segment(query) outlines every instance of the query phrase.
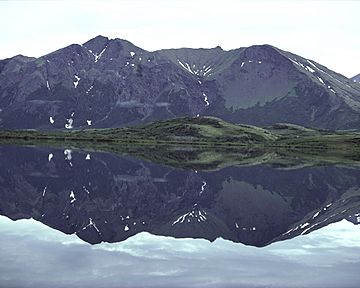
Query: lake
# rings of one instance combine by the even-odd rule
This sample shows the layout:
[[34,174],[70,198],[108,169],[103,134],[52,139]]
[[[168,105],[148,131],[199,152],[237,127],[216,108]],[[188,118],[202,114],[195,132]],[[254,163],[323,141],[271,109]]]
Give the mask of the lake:
[[28,147],[3,144],[0,148],[0,276],[0,287],[261,287],[337,287],[342,288],[359,287],[360,239],[360,167],[341,163],[321,163],[283,158],[254,151],[242,151],[244,162],[235,161],[233,154],[226,155],[201,151],[201,155],[189,147],[168,150],[160,148],[133,150],[123,153],[80,150],[73,147]]

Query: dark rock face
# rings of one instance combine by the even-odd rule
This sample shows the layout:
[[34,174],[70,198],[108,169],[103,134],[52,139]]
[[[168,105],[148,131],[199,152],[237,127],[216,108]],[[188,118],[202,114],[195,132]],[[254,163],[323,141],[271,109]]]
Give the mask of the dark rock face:
[[360,83],[360,74],[357,75],[351,78],[351,80],[353,80],[355,82]]
[[99,36],[81,45],[71,45],[39,58],[31,58],[18,56],[0,61],[0,128],[24,128],[47,129],[98,127],[110,127],[139,124],[156,120],[182,116],[213,115],[235,123],[242,123],[258,125],[269,125],[279,122],[287,122],[301,125],[332,129],[360,127],[360,88],[357,83],[314,62],[268,45],[254,46],[225,51],[218,47],[211,49],[173,49],[150,52],[142,49],[125,40],[111,39]]
[[331,166],[327,167],[312,167],[290,170],[276,169],[262,165],[238,167],[230,167],[219,171],[209,172],[176,169],[107,153],[90,153],[66,149],[17,147],[13,146],[0,146],[0,213],[14,220],[26,218],[32,218],[67,234],[75,233],[86,242],[93,243],[122,241],[138,233],[145,231],[153,234],[180,237],[204,238],[212,241],[219,237],[248,245],[263,246],[275,241],[287,239],[318,229],[329,224],[346,218],[357,224],[360,220],[358,212],[360,197],[360,169]]

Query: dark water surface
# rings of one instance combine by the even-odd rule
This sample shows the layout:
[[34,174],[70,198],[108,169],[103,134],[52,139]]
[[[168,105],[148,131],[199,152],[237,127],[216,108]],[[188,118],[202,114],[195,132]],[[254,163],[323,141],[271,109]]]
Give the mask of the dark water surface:
[[183,169],[114,154],[55,148],[8,146],[0,146],[0,287],[343,287],[359,287],[360,241],[360,227],[354,224],[360,223],[360,168],[340,165],[318,166],[301,165],[285,167],[262,164],[235,166],[209,171]]

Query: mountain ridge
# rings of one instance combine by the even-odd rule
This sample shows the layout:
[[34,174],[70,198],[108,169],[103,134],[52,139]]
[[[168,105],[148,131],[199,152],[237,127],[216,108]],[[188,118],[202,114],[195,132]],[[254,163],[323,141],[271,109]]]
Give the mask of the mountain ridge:
[[98,36],[81,45],[73,44],[38,58],[18,56],[0,61],[0,128],[68,129],[92,126],[98,128],[136,125],[158,120],[187,116],[206,115],[219,117],[227,121],[262,126],[271,125],[278,122],[284,122],[318,128],[347,129],[360,127],[360,87],[354,82],[342,75],[332,71],[316,62],[268,45],[257,45],[225,51],[221,47],[196,49],[190,48],[168,49],[147,51],[124,39],[112,39],[102,36]]
[[355,76],[350,79],[354,81],[355,82],[356,82],[360,83],[360,73]]

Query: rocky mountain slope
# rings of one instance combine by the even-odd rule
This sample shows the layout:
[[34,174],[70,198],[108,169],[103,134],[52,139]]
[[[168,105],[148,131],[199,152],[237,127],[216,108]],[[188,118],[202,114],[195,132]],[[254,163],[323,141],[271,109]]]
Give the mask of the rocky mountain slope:
[[32,58],[19,55],[12,58],[0,61],[0,128],[69,129],[87,127],[107,127],[124,126],[145,123],[155,120],[185,116],[207,115],[216,116],[231,122],[263,126],[281,122],[286,122],[306,126],[336,129],[360,128],[360,86],[349,79],[313,61],[268,45],[260,45],[226,51],[218,47],[211,49],[172,49],[150,52],[140,48],[125,40],[113,39],[99,36],[81,45],[72,45],[38,58]]
[[357,75],[351,78],[354,82],[356,82],[360,83],[360,74]]

